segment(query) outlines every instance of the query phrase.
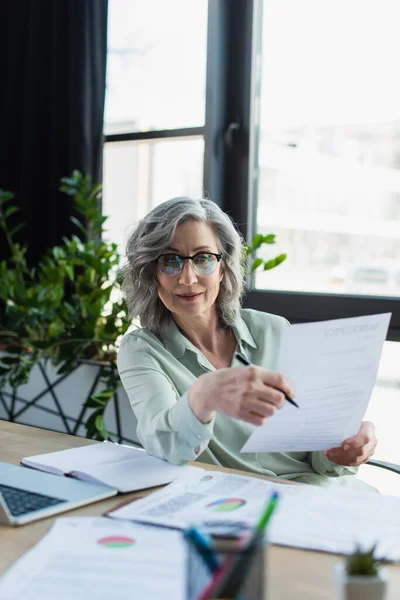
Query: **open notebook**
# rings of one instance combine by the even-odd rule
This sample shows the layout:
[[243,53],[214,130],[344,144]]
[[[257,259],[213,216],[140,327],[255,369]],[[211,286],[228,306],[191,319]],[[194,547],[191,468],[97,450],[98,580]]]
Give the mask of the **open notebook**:
[[67,475],[78,479],[111,487],[122,493],[134,491],[169,483],[182,477],[187,477],[199,472],[199,468],[186,465],[173,465],[161,459],[148,455],[144,450],[116,444],[110,441],[46,454],[42,454],[23,458],[21,464],[57,475]]

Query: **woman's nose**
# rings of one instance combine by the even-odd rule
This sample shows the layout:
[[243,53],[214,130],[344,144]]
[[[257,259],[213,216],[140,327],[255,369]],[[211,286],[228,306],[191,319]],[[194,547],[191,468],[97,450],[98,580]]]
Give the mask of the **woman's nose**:
[[197,276],[193,265],[191,260],[185,260],[183,266],[182,270],[179,276],[179,283],[185,285],[190,285],[197,282]]

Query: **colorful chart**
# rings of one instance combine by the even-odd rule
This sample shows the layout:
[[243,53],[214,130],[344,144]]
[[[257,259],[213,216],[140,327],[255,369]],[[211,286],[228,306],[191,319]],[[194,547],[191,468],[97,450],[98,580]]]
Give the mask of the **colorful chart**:
[[209,475],[206,475],[201,478],[200,482],[204,482],[209,481],[213,479],[213,476]]
[[229,512],[238,509],[246,504],[245,500],[237,498],[225,498],[213,502],[205,506],[209,508],[217,512]]
[[128,547],[132,546],[136,541],[132,538],[124,536],[120,536],[116,535],[117,536],[111,536],[100,538],[97,542],[99,545],[111,548],[121,548]]

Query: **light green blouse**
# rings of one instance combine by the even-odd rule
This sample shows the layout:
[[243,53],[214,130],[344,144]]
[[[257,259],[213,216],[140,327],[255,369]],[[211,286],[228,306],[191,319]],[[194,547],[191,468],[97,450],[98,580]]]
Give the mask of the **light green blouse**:
[[[143,327],[124,335],[118,355],[118,371],[138,422],[137,433],[140,441],[148,453],[178,464],[194,460],[252,472],[310,483],[322,484],[367,486],[353,477],[341,477],[345,475],[353,475],[357,469],[339,466],[329,461],[322,452],[256,453],[239,453],[242,447],[252,432],[255,426],[218,413],[209,424],[202,424],[191,410],[188,400],[188,390],[199,375],[216,370],[211,363],[179,330],[172,318],[157,336]],[[266,313],[242,308],[234,329],[238,350],[247,356],[250,361],[269,370],[275,370],[282,329],[289,323],[281,317]],[[234,356],[231,367],[244,368]]]

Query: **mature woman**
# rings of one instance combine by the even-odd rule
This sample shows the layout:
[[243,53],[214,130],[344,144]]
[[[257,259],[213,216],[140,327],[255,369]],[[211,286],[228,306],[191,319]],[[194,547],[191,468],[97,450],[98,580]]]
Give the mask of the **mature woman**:
[[[123,271],[126,299],[131,316],[140,318],[141,327],[124,336],[118,356],[118,370],[138,422],[137,435],[147,452],[177,464],[194,460],[312,483],[350,483],[364,485],[353,477],[341,477],[354,474],[356,467],[370,458],[376,445],[373,424],[364,422],[356,436],[345,441],[341,447],[324,452],[260,453],[240,453],[241,448],[256,426],[262,425],[284,405],[284,392],[293,398],[295,391],[283,375],[275,371],[281,332],[289,323],[282,317],[239,307],[243,286],[241,238],[227,215],[213,201],[175,198],[156,207],[139,223],[128,240],[127,249],[128,263]],[[244,366],[234,357],[238,350],[256,366]]]

